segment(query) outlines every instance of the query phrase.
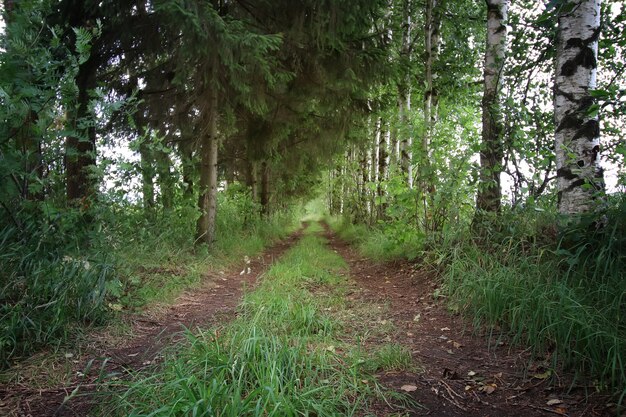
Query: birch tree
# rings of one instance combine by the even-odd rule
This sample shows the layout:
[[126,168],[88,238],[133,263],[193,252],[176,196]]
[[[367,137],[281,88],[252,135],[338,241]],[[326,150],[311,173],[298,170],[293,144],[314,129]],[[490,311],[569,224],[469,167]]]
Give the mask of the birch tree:
[[603,172],[599,164],[599,137],[600,133],[598,117],[593,114],[594,99],[590,92],[596,87],[598,44],[600,32],[600,0],[569,0],[562,4],[558,13],[558,25],[554,104],[556,133],[555,139],[559,200],[559,212],[566,215],[577,215],[593,210],[594,200],[603,190]]
[[406,74],[399,84],[398,93],[398,99],[399,115],[401,130],[400,129],[401,136],[398,146],[400,161],[399,165],[409,188],[412,188],[413,175],[412,174],[412,157],[411,150],[412,144],[411,129],[409,125],[411,109],[411,93],[410,72],[408,68],[411,64],[411,53],[412,47],[411,30],[412,26],[411,13],[411,0],[403,0],[402,5],[403,18],[402,25],[402,36],[401,55],[404,59],[403,64],[407,66]]
[[439,56],[441,17],[441,10],[443,0],[426,0],[425,11],[424,33],[425,51],[425,85],[423,109],[424,111],[424,134],[422,135],[421,148],[420,175],[422,184],[421,191],[425,194],[426,192],[433,193],[434,187],[432,179],[431,164],[429,157],[429,150],[436,118],[436,112],[438,101],[438,92],[435,86],[434,81],[436,75],[434,71],[434,66]]
[[477,209],[494,212],[500,210],[501,200],[500,174],[502,170],[503,149],[502,142],[502,117],[499,102],[499,95],[501,75],[506,51],[506,38],[507,32],[506,23],[508,11],[508,0],[486,0],[487,6],[487,37],[484,68],[484,92],[482,102],[482,143],[480,157],[481,168],[480,175],[480,186],[477,198]]

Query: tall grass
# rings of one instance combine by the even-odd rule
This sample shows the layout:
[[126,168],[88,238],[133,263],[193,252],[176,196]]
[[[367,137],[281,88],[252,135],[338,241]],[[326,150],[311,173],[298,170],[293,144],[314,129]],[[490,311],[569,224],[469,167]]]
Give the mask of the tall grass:
[[184,289],[199,282],[210,268],[226,268],[231,263],[257,253],[271,242],[286,235],[295,223],[293,212],[280,212],[265,218],[255,214],[256,207],[243,207],[251,204],[245,194],[220,195],[217,230],[219,239],[212,248],[197,249],[194,245],[196,210],[189,206],[180,206],[169,212],[156,212],[150,217],[138,206],[96,207],[88,214],[69,209],[55,210],[49,208],[46,217],[37,212],[22,215],[20,228],[13,224],[0,224],[0,369],[9,366],[15,359],[26,356],[46,346],[59,346],[86,327],[106,323],[120,310],[134,309],[156,300],[161,301],[172,299]]
[[425,241],[425,236],[413,227],[409,226],[404,223],[396,222],[369,227],[361,224],[353,224],[344,217],[327,217],[326,221],[330,226],[343,240],[356,246],[363,255],[377,261],[381,261],[397,259],[404,259],[413,260],[420,256],[423,252]]
[[622,402],[626,391],[626,209],[622,200],[609,212],[607,225],[599,230],[584,221],[563,231],[558,245],[547,243],[544,237],[535,233],[524,238],[515,233],[498,231],[499,240],[480,241],[465,239],[443,250],[446,254],[445,283],[454,307],[471,313],[477,326],[501,327],[515,342],[534,348],[536,352],[550,353],[555,370],[560,366],[575,370],[581,375],[595,378],[598,389],[608,389],[617,393]]
[[[116,406],[113,415],[148,416],[176,416],[183,415],[206,416],[350,416],[366,408],[369,401],[381,392],[366,371],[368,363],[360,357],[339,353],[343,350],[336,337],[341,333],[342,323],[326,311],[334,301],[332,294],[312,294],[309,289],[333,283],[329,290],[342,286],[342,279],[338,273],[346,266],[342,259],[324,246],[323,240],[310,234],[317,228],[311,228],[300,244],[289,251],[280,262],[272,267],[256,290],[246,295],[237,319],[224,327],[188,335],[188,344],[171,352],[162,368],[154,375],[147,377],[139,375],[114,402]],[[391,353],[385,356],[394,360],[402,354]]]
[[[114,268],[111,257],[104,252],[94,248],[88,253],[81,253],[75,249],[80,243],[80,238],[68,232],[68,223],[60,222],[46,226],[30,218],[19,226],[7,225],[0,231],[0,368],[8,366],[14,358],[26,355],[37,349],[64,340],[71,334],[72,325],[78,323],[85,325],[102,323],[107,317],[105,299],[110,284],[114,279]],[[69,216],[78,219],[77,213],[70,212]]]

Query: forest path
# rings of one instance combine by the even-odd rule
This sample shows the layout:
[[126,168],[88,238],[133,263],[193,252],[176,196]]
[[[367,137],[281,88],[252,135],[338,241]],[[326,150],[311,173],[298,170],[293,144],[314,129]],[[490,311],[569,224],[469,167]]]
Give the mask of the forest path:
[[[403,386],[411,391],[410,396],[425,408],[410,410],[410,416],[520,416],[609,416],[607,409],[607,397],[596,394],[592,386],[573,385],[571,376],[560,376],[558,384],[549,385],[551,358],[534,358],[529,351],[510,346],[505,338],[498,340],[483,332],[474,332],[471,322],[447,309],[445,300],[433,296],[439,285],[435,274],[407,261],[376,263],[364,257],[337,236],[324,224],[329,246],[344,258],[349,266],[349,274],[357,289],[351,302],[363,301],[378,304],[381,312],[381,325],[393,325],[395,334],[388,340],[368,340],[372,344],[397,343],[405,346],[411,351],[414,362],[421,368],[420,372],[388,372],[377,375],[380,382],[388,388],[401,392]],[[384,404],[375,405],[376,416],[399,415]]]
[[[207,271],[202,283],[197,287],[189,289],[179,296],[174,303],[149,309],[143,313],[127,317],[130,329],[124,338],[93,335],[83,355],[77,358],[71,357],[73,380],[59,387],[36,388],[25,384],[0,384],[0,415],[27,417],[45,417],[86,416],[94,403],[101,399],[94,394],[99,388],[99,378],[107,379],[113,377],[122,378],[126,375],[159,363],[163,349],[184,338],[185,329],[206,328],[232,320],[235,315],[245,289],[253,287],[261,275],[279,258],[301,238],[305,224],[301,229],[252,258],[247,263],[243,260],[236,266],[226,271]],[[69,402],[64,400],[71,395]]]

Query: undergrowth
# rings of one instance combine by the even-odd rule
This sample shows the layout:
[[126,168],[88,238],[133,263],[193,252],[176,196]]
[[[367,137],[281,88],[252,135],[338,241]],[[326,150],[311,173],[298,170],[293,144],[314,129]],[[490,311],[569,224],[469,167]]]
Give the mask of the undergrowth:
[[471,314],[477,327],[500,329],[516,343],[533,348],[537,354],[548,358],[555,375],[559,369],[575,370],[578,376],[595,379],[595,388],[616,393],[618,402],[623,403],[626,391],[626,206],[621,200],[607,214],[608,221],[604,227],[597,228],[587,221],[564,228],[557,236],[556,219],[551,217],[529,220],[522,216],[504,216],[499,226],[491,227],[492,235],[479,238],[460,237],[430,254],[443,265],[445,285],[453,309],[465,311]]
[[[111,387],[126,392],[115,396],[113,416],[178,416],[183,415],[206,416],[348,416],[363,412],[372,399],[384,395],[369,370],[379,367],[371,356],[350,353],[354,350],[341,341],[343,322],[329,310],[343,308],[335,299],[346,283],[339,273],[346,267],[343,259],[325,247],[322,238],[313,235],[320,227],[313,223],[299,244],[286,253],[282,259],[269,270],[256,290],[246,295],[236,320],[223,327],[197,333],[188,332],[186,345],[177,348],[168,355],[162,367],[150,376],[137,375],[136,381]],[[379,353],[381,367],[392,368],[405,365],[406,353],[393,349]],[[322,287],[329,291],[311,293],[312,288]]]
[[196,212],[194,208],[181,206],[168,213],[154,213],[150,216],[136,206],[99,206],[86,213],[71,209],[55,210],[47,206],[46,220],[34,209],[31,215],[25,210],[16,224],[6,224],[0,231],[0,369],[45,347],[57,348],[70,339],[75,340],[84,328],[109,322],[118,311],[138,308],[150,302],[170,300],[186,288],[199,282],[209,268],[226,268],[232,263],[259,252],[269,243],[288,234],[295,225],[293,212],[280,212],[266,219],[254,214],[258,209],[251,205],[249,197],[240,193],[221,195],[217,221],[218,240],[211,249],[194,247],[193,237]]

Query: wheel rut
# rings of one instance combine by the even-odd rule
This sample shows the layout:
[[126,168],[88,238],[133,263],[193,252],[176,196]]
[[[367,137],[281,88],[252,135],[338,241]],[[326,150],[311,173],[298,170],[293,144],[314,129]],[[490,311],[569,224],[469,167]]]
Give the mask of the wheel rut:
[[7,410],[7,416],[57,417],[86,416],[91,408],[101,399],[96,395],[100,384],[110,378],[124,378],[130,374],[157,366],[161,359],[161,351],[184,338],[185,329],[205,328],[228,322],[236,316],[236,309],[246,288],[252,288],[263,273],[302,237],[303,228],[285,239],[278,242],[257,256],[243,261],[228,271],[208,271],[201,286],[185,291],[173,304],[150,309],[146,313],[125,317],[131,328],[127,340],[116,341],[115,345],[109,347],[97,340],[89,343],[85,353],[74,360],[74,377],[71,383],[64,386],[37,389],[24,385],[0,386],[0,412]]
[[[556,384],[550,384],[545,374],[550,361],[549,357],[534,357],[529,351],[510,345],[507,338],[476,330],[466,318],[449,310],[444,297],[434,297],[440,287],[440,281],[434,272],[426,271],[416,264],[406,261],[376,263],[364,257],[334,234],[327,225],[323,224],[329,246],[346,260],[349,267],[349,277],[357,289],[351,297],[379,305],[386,315],[382,320],[393,324],[395,332],[390,340],[373,340],[367,343],[396,343],[406,346],[411,352],[415,363],[421,368],[420,372],[390,372],[379,374],[378,379],[387,388],[406,393],[402,387],[415,390],[408,393],[420,406],[408,410],[408,415],[453,417],[478,416],[509,416],[516,417],[561,415],[566,416],[611,416],[607,406],[610,400],[607,396],[596,393],[590,381],[574,384],[574,376],[563,372]],[[377,416],[398,415],[398,410],[391,410],[387,404],[373,404]]]

